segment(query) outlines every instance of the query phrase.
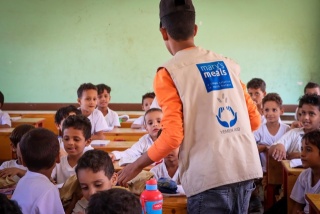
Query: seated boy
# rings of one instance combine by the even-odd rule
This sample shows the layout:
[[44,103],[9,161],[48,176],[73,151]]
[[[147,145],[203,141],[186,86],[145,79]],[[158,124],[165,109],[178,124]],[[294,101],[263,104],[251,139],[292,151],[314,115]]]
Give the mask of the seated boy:
[[60,163],[56,165],[56,166],[52,172],[52,177],[58,184],[62,184],[70,177],[75,174],[75,168],[79,159],[83,155],[85,147],[89,145],[91,141],[91,124],[88,118],[82,115],[71,115],[64,120],[63,124],[62,129],[64,148],[67,153],[66,156],[61,157]]
[[13,153],[16,153],[18,159],[16,159],[4,162],[0,167],[0,177],[5,177],[9,176],[16,182],[18,182],[22,176],[24,176],[27,170],[27,168],[21,164],[21,153],[18,144],[20,141],[23,135],[29,131],[35,128],[34,126],[26,124],[22,124],[15,128],[12,132],[9,138],[11,142],[10,145]]
[[262,121],[261,124],[263,124],[265,122],[263,118],[262,104],[262,100],[263,98],[266,94],[266,85],[265,81],[259,78],[252,78],[247,84],[247,89],[249,94],[256,105],[259,112],[262,117]]
[[292,213],[302,213],[309,214],[309,204],[306,199],[305,194],[320,194],[320,179],[319,175],[320,169],[320,131],[317,130],[306,133],[302,139],[301,158],[303,167],[306,168],[299,176],[292,190],[290,197],[294,202]]
[[107,124],[107,123],[102,114],[97,108],[96,110],[97,102],[97,96],[98,98],[97,90],[96,86],[90,83],[85,83],[81,85],[80,86],[77,91],[78,98],[78,102],[80,106],[81,113],[85,116],[89,118],[90,121],[92,126],[91,131],[92,136],[91,137],[92,140],[101,140],[105,139],[105,138],[102,132],[111,130],[110,126],[109,128]]
[[135,161],[138,158],[145,152],[147,151],[157,138],[158,137],[158,133],[161,128],[162,111],[161,109],[154,108],[146,111],[144,118],[145,124],[145,129],[147,130],[148,134],[146,134],[140,138],[138,142],[136,143],[130,148],[124,151],[113,151],[113,152],[109,154],[113,161],[121,159],[123,159],[125,163],[127,159],[131,162]]
[[142,210],[142,208],[138,197],[132,193],[124,189],[116,188],[112,189],[95,193],[90,199],[89,204],[87,211],[87,214],[100,214],[104,213],[121,214],[141,214]]
[[19,144],[21,152],[23,165],[27,167],[28,170],[18,183],[16,188],[13,194],[12,199],[17,201],[23,213],[35,213],[58,214],[64,213],[58,190],[54,184],[50,180],[50,176],[56,162],[59,162],[59,143],[55,134],[47,129],[42,128],[39,128],[28,131],[22,138]]
[[4,96],[0,90],[0,128],[10,128],[11,126],[11,122],[10,117],[8,113],[4,112],[1,110],[3,106],[4,102]]
[[[142,96],[142,111],[143,109],[146,113],[149,110],[152,103],[155,97],[155,93],[154,92],[150,92],[145,94]],[[145,115],[141,116],[135,120],[134,121],[131,126],[131,128],[136,129],[144,128],[144,116]]]
[[64,147],[62,139],[62,125],[64,121],[68,116],[73,115],[77,115],[81,114],[81,111],[74,106],[72,105],[68,105],[70,106],[62,107],[59,109],[57,111],[55,115],[55,124],[58,130],[59,134],[58,133],[58,138],[60,146],[60,157],[67,155],[66,150],[65,152]]
[[271,146],[269,150],[269,154],[276,160],[280,161],[284,159],[290,159],[300,158],[301,144],[301,140],[303,135],[314,130],[318,130],[320,126],[320,95],[310,95],[306,94],[300,98],[299,103],[299,108],[301,108],[301,120],[303,127],[301,128],[295,128],[290,130]]
[[118,114],[114,111],[109,108],[108,105],[110,101],[111,97],[110,92],[111,94],[111,88],[108,86],[104,84],[99,84],[97,85],[96,85],[98,92],[98,99],[97,106],[98,110],[100,110],[105,118],[106,121],[109,127],[110,127],[113,129],[115,127],[121,127]]
[[106,152],[99,150],[90,150],[85,153],[79,160],[76,169],[76,174],[82,190],[83,198],[78,201],[72,213],[84,213],[88,205],[88,200],[89,202],[91,196],[97,192],[107,190],[111,188],[116,185],[117,181],[117,174],[115,173],[113,164],[109,156]]

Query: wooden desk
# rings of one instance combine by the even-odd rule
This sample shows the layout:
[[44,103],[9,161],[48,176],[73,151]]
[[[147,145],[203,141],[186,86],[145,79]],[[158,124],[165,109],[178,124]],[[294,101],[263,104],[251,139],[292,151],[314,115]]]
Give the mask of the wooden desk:
[[283,168],[283,178],[284,196],[288,197],[287,198],[287,213],[290,214],[292,213],[293,201],[290,197],[292,190],[293,187],[297,179],[300,174],[304,169],[302,168],[291,168],[290,165],[290,161],[288,160],[285,160],[281,161]]
[[104,132],[104,136],[105,136],[107,140],[116,141],[138,141],[141,137],[147,133],[146,130],[139,129],[123,128],[114,128],[113,130],[106,132]]
[[0,163],[5,162],[3,161],[11,160],[12,158],[12,152],[10,144],[10,138],[9,140],[10,135],[14,129],[15,128],[0,128]]
[[37,128],[38,127],[44,127],[44,124],[45,118],[23,118],[16,120],[12,121],[12,127],[14,128],[22,124],[28,124],[33,126]]
[[130,119],[133,118],[137,118],[145,114],[145,112],[141,110],[142,111],[115,111],[117,112],[119,116],[124,115],[128,115]]
[[306,194],[306,197],[305,195],[307,202],[308,200],[309,206],[309,214],[320,214],[320,194]]
[[163,214],[187,214],[187,200],[186,196],[180,196],[178,197],[164,197],[163,200]]
[[133,122],[134,121],[125,121],[127,122],[121,122],[120,124],[122,129],[123,128],[131,128],[131,126]]
[[93,148],[95,149],[102,150],[109,153],[109,152],[116,151],[123,151],[129,148],[135,143],[138,141],[110,141],[107,145],[101,146],[92,145]]
[[[113,164],[114,166],[115,172],[117,172],[123,169],[124,167],[123,166],[119,166],[119,161],[115,161]],[[155,166],[151,165],[146,167],[145,166],[144,170],[149,171],[150,171],[151,168]]]

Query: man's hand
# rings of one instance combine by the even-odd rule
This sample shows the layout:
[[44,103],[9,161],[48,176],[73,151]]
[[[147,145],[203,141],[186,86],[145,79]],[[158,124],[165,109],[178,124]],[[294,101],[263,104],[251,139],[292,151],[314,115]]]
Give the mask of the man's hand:
[[[271,154],[274,159],[278,161],[280,161],[286,159],[286,153],[284,145],[280,144],[276,144],[278,145],[273,146]],[[271,151],[271,148],[270,149]]]

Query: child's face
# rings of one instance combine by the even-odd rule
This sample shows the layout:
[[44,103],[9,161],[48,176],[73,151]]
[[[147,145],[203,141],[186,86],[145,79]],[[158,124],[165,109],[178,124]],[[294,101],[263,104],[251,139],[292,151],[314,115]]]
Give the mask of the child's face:
[[283,112],[283,111],[275,101],[268,101],[264,103],[263,108],[263,114],[265,117],[267,121],[267,123],[271,123],[278,122],[280,116]]
[[118,174],[114,173],[110,180],[107,176],[106,176],[104,171],[102,170],[99,171],[95,173],[89,168],[85,169],[79,169],[77,175],[84,198],[88,200],[89,201],[91,195],[95,194],[96,192],[101,191],[108,190],[112,188],[112,186],[115,186],[117,182],[117,175]]
[[109,93],[105,90],[104,89],[103,93],[102,93],[98,95],[98,99],[97,104],[99,108],[108,107],[108,105],[110,101],[111,97]]
[[18,164],[22,165],[22,157],[19,145],[19,142],[17,145],[16,151],[18,162]]
[[151,105],[153,101],[153,98],[145,98],[143,101],[142,109],[145,111],[149,110]]
[[90,142],[90,140],[85,140],[85,138],[82,130],[74,129],[73,127],[69,127],[69,128],[64,129],[63,136],[63,141],[65,150],[68,154],[70,156],[76,156],[80,157],[83,153],[85,146],[88,146]]
[[266,95],[266,92],[263,92],[259,87],[258,89],[252,88],[248,88],[248,92],[252,99],[255,103],[257,105],[261,105],[263,97]]
[[93,112],[97,105],[97,91],[93,89],[91,89],[83,91],[82,96],[81,98],[78,98],[78,102],[80,106],[82,113],[85,112],[88,114],[91,114]]
[[312,167],[313,168],[317,167],[319,170],[320,166],[320,152],[317,146],[307,142],[304,140],[302,141],[301,152],[301,158],[302,164],[304,168]]
[[[63,118],[63,119],[59,125],[58,127],[60,131],[61,129],[62,131],[62,127],[64,120],[67,118]],[[68,117],[72,115],[76,115],[76,113],[74,112],[70,112],[67,117]]]
[[173,150],[165,157],[165,161],[173,162],[178,160],[179,148],[179,147]]
[[162,113],[158,111],[148,113],[145,117],[145,128],[150,136],[154,142],[157,138],[158,132],[161,128],[161,124],[160,124],[162,117],[163,114]]
[[305,92],[305,94],[312,95],[313,94],[320,95],[320,88],[316,87],[317,88],[307,88]]
[[301,110],[301,116],[300,120],[304,129],[305,132],[309,132],[313,130],[318,129],[320,126],[320,112],[318,106],[316,106],[309,104],[303,104]]

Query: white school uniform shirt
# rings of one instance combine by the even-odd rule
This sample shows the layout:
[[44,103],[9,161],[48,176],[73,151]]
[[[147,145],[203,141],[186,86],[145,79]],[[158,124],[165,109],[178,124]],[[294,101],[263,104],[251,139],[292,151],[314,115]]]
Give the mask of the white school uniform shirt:
[[104,116],[108,126],[112,128],[113,129],[116,125],[116,127],[120,127],[121,126],[120,123],[118,114],[114,111],[109,108],[108,109],[108,114],[105,116]]
[[[279,140],[286,132],[290,130],[290,128],[288,125],[281,123],[278,131],[274,136],[269,133],[266,123],[263,123],[259,128],[259,129],[253,132],[255,139],[256,143],[260,145],[265,145],[268,147],[269,147],[275,142]],[[266,156],[265,152],[259,153],[262,166],[264,172],[266,172]]]
[[100,131],[108,131],[112,130],[112,128],[108,126],[108,125],[101,111],[96,109],[94,109],[94,110],[88,117],[88,118],[90,121],[92,126],[91,133],[92,134],[93,134]]
[[161,109],[161,107],[160,107],[156,98],[156,96],[153,100],[153,102],[151,104],[150,108],[156,108]]
[[75,175],[75,169],[76,165],[73,167],[70,166],[67,159],[68,157],[69,156],[64,156],[60,158],[60,163],[56,165],[52,172],[51,177],[56,180],[57,184],[60,184],[65,183],[68,178],[74,175]]
[[287,132],[277,141],[272,145],[281,144],[279,143],[284,144],[287,155],[288,153],[297,152],[301,152],[301,141],[304,134],[305,134],[303,128],[294,128],[296,129],[292,129]]
[[88,208],[88,204],[89,202],[84,198],[83,197],[80,201],[79,199],[75,206],[73,210],[72,214],[77,214],[78,212],[85,213],[86,211],[87,206]]
[[144,124],[144,116],[145,115],[141,116],[134,120],[133,124],[135,124],[143,126]]
[[[6,161],[1,164],[0,169],[1,170],[8,168],[18,168],[23,170],[27,170],[27,168],[22,165],[21,165],[17,163],[17,160],[8,160],[10,161]],[[16,175],[12,177],[11,178],[16,182],[18,182],[20,179],[20,177]]]
[[307,200],[305,198],[305,194],[309,193],[314,194],[319,194],[320,192],[320,179],[313,187],[311,186],[312,182],[312,172],[311,168],[307,168],[300,174],[293,188],[291,193],[290,198],[297,202],[301,204],[306,204],[306,206],[304,208],[304,213],[308,214],[309,212],[309,204]]
[[12,200],[16,200],[20,207],[21,207],[22,213],[29,214],[43,214],[41,213],[50,214],[63,214],[65,213],[60,199],[59,192],[57,188],[45,175],[35,172],[27,171],[24,177],[21,178],[17,185],[12,197]]
[[11,122],[10,117],[8,113],[4,112],[0,109],[0,125],[6,125],[6,124],[10,126],[11,128]]
[[146,134],[140,138],[138,142],[137,142],[131,147],[124,151],[112,151],[112,152],[114,155],[116,160],[118,160],[122,158],[138,158],[150,148],[153,143],[154,143],[149,134]]

